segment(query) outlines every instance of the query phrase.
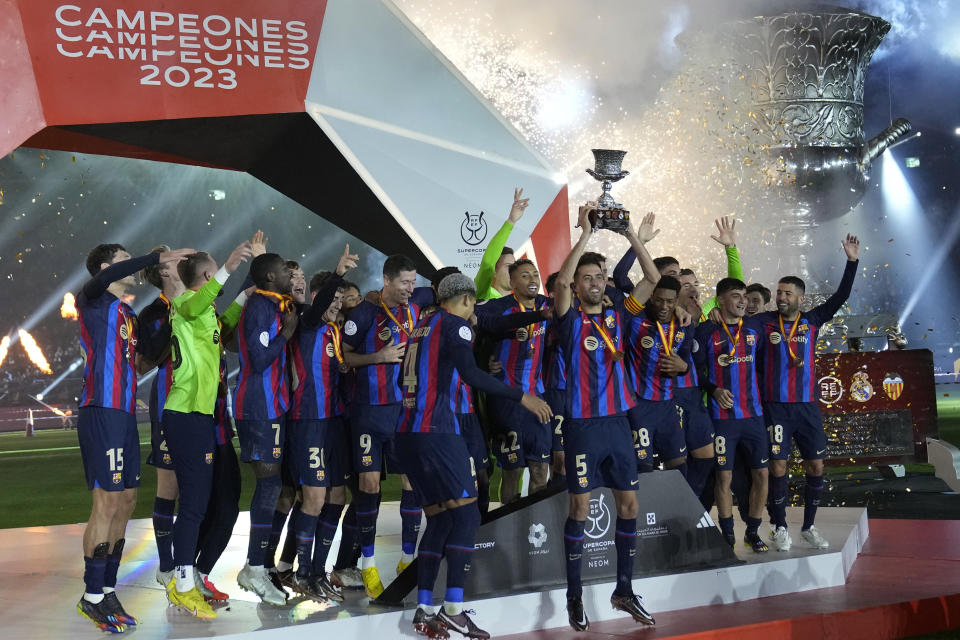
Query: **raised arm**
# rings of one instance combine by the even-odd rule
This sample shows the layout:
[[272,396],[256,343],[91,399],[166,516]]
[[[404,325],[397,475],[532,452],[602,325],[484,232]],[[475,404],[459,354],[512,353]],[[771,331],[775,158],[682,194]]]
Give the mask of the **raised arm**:
[[858,265],[860,247],[858,237],[848,234],[842,244],[847,259],[841,281],[836,291],[821,305],[810,312],[819,316],[820,324],[824,323],[833,317],[850,296]]
[[478,294],[482,296],[491,288],[495,274],[496,264],[499,260],[503,250],[516,223],[521,219],[524,212],[529,203],[529,198],[522,198],[523,188],[515,189],[513,204],[507,220],[490,241],[482,257],[480,267],[474,279]]
[[592,230],[589,219],[589,211],[597,206],[595,202],[589,202],[579,208],[578,222],[582,230],[580,237],[564,261],[558,273],[554,302],[554,310],[557,318],[564,316],[571,306],[572,302],[572,290],[571,290],[577,265],[589,240]]
[[315,328],[323,325],[323,317],[335,298],[338,288],[343,286],[343,276],[351,269],[355,268],[359,259],[359,255],[350,253],[349,245],[348,243],[335,269],[316,295],[310,306],[303,314],[303,323],[310,328]]
[[624,229],[622,233],[627,239],[640,264],[644,278],[636,284],[631,294],[637,301],[646,301],[652,293],[658,282],[660,276],[651,256],[645,247],[645,243],[641,238],[651,239],[659,233],[659,229],[655,229],[655,214],[649,213],[643,218],[636,234],[628,227]]

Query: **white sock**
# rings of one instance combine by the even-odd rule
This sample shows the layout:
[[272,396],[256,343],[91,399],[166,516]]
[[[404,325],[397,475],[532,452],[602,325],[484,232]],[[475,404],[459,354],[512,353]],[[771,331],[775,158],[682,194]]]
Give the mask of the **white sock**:
[[194,574],[192,565],[185,565],[176,567],[176,589],[178,593],[185,593],[195,588]]
[[444,602],[443,606],[444,610],[447,615],[454,616],[458,615],[462,612],[463,606],[463,602]]
[[438,606],[434,605],[421,605],[420,608],[423,609],[426,614],[431,616],[435,615],[438,611]]
[[361,569],[365,570],[371,567],[376,567],[374,556],[367,557],[363,556],[361,559]]
[[103,587],[103,593],[105,594],[112,593],[116,590],[115,589],[114,587],[105,587],[107,586]]
[[89,602],[93,604],[97,604],[103,601],[104,597],[104,593],[94,594],[88,593],[84,593],[83,598]]
[[292,570],[293,566],[292,563],[288,563],[283,561],[276,562],[276,568],[278,572],[284,572]]
[[402,553],[401,556],[401,562],[405,564],[408,564],[412,562],[414,558],[413,554]]

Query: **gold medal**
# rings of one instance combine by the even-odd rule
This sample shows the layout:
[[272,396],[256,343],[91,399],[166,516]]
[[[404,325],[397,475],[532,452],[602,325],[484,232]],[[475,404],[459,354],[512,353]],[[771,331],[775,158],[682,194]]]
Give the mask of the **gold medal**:
[[803,358],[796,353],[793,346],[793,339],[800,324],[800,313],[798,312],[788,333],[785,328],[782,315],[778,315],[779,326],[782,334],[786,340],[788,353],[791,359],[790,364],[797,368],[802,367],[804,363]]
[[794,366],[798,368],[803,367],[804,363],[804,359],[799,356],[797,356],[793,358],[792,362],[793,366]]

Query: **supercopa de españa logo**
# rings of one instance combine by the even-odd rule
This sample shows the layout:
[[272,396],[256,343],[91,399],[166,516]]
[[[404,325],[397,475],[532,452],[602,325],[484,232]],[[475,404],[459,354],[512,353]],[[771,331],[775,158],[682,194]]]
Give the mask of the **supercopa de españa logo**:
[[467,211],[464,213],[465,219],[461,222],[460,232],[462,240],[467,244],[471,246],[476,246],[483,242],[486,238],[488,230],[486,221],[483,218],[484,214],[483,210],[478,214]]

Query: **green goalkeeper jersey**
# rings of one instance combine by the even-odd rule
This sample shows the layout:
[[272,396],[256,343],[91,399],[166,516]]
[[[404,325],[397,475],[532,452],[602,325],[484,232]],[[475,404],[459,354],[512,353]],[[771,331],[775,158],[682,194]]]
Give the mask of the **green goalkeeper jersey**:
[[223,285],[216,278],[212,278],[198,291],[188,290],[172,301],[170,312],[172,339],[171,355],[173,370],[173,381],[163,409],[186,413],[197,412],[213,416],[220,383],[221,333],[225,328],[232,329],[237,324],[242,306],[235,301],[220,318],[213,303]]

